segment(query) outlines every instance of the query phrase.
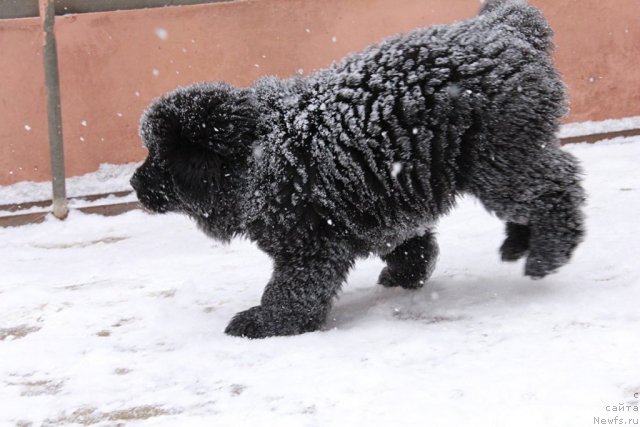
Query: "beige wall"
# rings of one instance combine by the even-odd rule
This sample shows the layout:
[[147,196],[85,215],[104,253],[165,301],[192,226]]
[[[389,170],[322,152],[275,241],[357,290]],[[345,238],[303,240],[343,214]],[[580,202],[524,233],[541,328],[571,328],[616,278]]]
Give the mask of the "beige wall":
[[[248,85],[263,73],[286,77],[301,70],[305,73],[326,66],[350,51],[357,50],[387,35],[424,25],[449,22],[474,15],[480,3],[475,0],[250,0],[203,5],[63,16],[56,20],[61,78],[63,124],[67,176],[72,176],[95,170],[102,163],[119,163],[141,160],[145,154],[136,135],[139,115],[151,99],[174,87],[202,80],[226,80],[239,85]],[[532,0],[544,11],[557,33],[557,63],[570,88],[573,110],[567,121],[598,120],[640,115],[640,2],[636,0]],[[50,174],[38,19],[0,20],[0,185],[25,180],[48,180]]]

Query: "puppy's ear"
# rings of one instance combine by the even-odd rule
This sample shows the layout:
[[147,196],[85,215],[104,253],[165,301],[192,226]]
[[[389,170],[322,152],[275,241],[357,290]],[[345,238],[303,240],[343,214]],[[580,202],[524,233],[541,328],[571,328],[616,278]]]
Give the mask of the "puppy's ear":
[[141,117],[140,136],[148,148],[155,151],[172,172],[177,182],[201,190],[203,185],[221,185],[223,177],[244,164],[250,153],[252,144],[255,139],[258,113],[251,90],[240,89],[221,83],[195,85],[172,92],[156,100]]
[[250,90],[237,88],[223,83],[200,83],[184,88],[180,88],[155,100],[142,116],[140,126],[140,135],[146,146],[157,145],[161,148],[176,148],[195,146],[224,155],[232,154],[252,143],[255,138],[258,114],[253,94]]

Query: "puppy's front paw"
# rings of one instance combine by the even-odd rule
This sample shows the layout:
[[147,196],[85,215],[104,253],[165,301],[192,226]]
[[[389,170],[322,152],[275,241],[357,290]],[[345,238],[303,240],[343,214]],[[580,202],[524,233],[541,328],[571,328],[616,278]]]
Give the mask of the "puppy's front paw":
[[307,313],[299,315],[295,313],[290,313],[286,314],[272,309],[267,309],[262,306],[256,306],[235,315],[225,330],[225,334],[249,338],[263,338],[272,336],[293,335],[317,330],[321,323],[317,316],[311,316]]
[[236,314],[226,328],[225,333],[229,335],[251,338],[263,338],[269,336],[262,314],[262,310],[260,306],[256,306]]

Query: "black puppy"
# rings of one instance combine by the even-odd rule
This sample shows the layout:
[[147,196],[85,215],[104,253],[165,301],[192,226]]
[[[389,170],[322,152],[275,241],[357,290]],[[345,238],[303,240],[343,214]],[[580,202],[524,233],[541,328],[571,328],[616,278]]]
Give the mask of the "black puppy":
[[486,3],[478,17],[448,26],[435,26],[390,38],[306,78],[283,80],[266,77],[247,90],[222,83],[207,83],[176,90],[155,101],[142,117],[140,134],[150,154],[131,180],[143,205],[155,212],[177,211],[190,215],[209,236],[226,242],[237,234],[247,236],[272,257],[275,269],[259,305],[236,315],[226,329],[227,334],[252,337],[295,334],[316,330],[326,318],[332,301],[356,258],[378,253],[387,264],[378,279],[383,286],[421,287],[434,269],[438,250],[433,230],[436,220],[451,209],[458,194],[472,194],[507,224],[507,238],[501,249],[503,260],[513,261],[526,255],[525,275],[541,278],[566,263],[583,235],[583,220],[580,209],[584,199],[576,160],[560,148],[555,134],[566,107],[564,87],[551,61],[552,31],[538,10],[519,1],[499,0]]

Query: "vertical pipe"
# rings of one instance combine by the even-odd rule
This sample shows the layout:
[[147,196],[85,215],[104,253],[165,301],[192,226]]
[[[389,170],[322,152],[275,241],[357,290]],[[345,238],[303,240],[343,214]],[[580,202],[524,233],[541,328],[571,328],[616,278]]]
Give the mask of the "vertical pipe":
[[39,0],[39,7],[42,24],[44,41],[43,48],[43,56],[46,92],[51,165],[52,169],[53,211],[54,216],[60,219],[66,218],[68,211],[65,182],[64,152],[63,147],[59,77],[57,51],[54,29],[55,15],[54,0]]

